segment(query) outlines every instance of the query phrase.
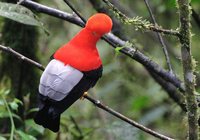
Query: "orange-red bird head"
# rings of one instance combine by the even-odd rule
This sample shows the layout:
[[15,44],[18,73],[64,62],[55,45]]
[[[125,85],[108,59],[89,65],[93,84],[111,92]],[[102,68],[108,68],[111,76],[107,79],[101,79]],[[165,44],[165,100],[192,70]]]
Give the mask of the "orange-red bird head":
[[101,60],[99,56],[98,51],[96,47],[96,44],[100,37],[107,33],[111,31],[112,27],[112,21],[110,17],[105,14],[101,13],[97,13],[90,17],[87,22],[85,28],[84,28],[73,38],[66,44],[59,48],[54,55],[55,59],[59,60],[67,65],[68,64],[73,67],[81,71],[88,71],[93,70],[99,68],[102,64]]
[[111,18],[105,14],[101,13],[98,13],[94,15],[89,18],[86,24],[86,27],[84,28],[88,29],[93,32],[93,33],[98,35],[101,36],[111,31],[112,27],[112,23],[113,25]]

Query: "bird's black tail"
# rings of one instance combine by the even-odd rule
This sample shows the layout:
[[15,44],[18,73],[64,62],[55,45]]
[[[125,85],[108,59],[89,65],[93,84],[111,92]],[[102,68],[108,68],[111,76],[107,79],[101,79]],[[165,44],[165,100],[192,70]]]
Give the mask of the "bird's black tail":
[[58,132],[59,131],[60,119],[60,113],[59,115],[55,114],[55,113],[54,109],[49,106],[45,105],[42,109],[41,107],[40,109],[37,113],[34,118],[35,123],[36,123],[43,126],[44,128],[48,128],[50,130],[54,132]]

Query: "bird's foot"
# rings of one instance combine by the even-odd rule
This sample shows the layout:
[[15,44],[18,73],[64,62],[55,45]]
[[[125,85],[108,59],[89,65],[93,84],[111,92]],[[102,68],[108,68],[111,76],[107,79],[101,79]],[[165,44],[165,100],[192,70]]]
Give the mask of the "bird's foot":
[[86,93],[85,91],[82,96],[81,95],[80,100],[84,100],[85,97],[83,97],[88,95],[87,91]]

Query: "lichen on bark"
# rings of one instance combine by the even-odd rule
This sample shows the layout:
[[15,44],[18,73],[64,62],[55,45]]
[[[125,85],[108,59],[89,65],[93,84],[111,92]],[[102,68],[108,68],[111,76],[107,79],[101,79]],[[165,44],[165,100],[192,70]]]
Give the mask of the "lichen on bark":
[[191,1],[187,0],[177,0],[177,3],[179,11],[180,32],[180,34],[181,52],[183,69],[184,79],[185,89],[186,103],[188,112],[188,139],[191,140],[198,140],[198,111],[196,99],[195,94],[195,80],[194,71],[193,60],[191,50],[192,45],[191,44],[191,28],[190,24],[191,20],[190,18],[191,14],[191,11],[189,3]]

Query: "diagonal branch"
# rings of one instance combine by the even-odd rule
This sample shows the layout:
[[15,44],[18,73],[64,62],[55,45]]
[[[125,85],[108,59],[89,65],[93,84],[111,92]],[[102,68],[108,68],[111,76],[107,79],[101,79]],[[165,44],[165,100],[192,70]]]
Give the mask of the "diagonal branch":
[[[152,25],[152,24],[145,25],[146,21],[142,22],[140,22],[139,25],[140,29],[141,27],[145,29],[150,30],[157,32],[164,33],[162,34],[174,35],[178,37],[179,37],[180,34],[178,34],[180,33],[174,30],[169,30],[160,28],[162,27]],[[113,4],[108,1],[110,0],[103,0],[104,3],[113,10],[114,14],[115,12],[117,16],[126,23],[132,22],[132,18],[127,17],[125,14],[118,10],[118,8],[116,8]]]
[[81,15],[70,3],[70,2],[67,1],[69,0],[64,0],[65,3],[71,8],[73,12],[75,12],[78,17],[85,23],[87,22]]
[[45,68],[44,66],[43,66],[39,63],[33,60],[26,57],[12,49],[13,48],[7,47],[0,45],[0,50],[4,51],[18,58],[19,60],[24,61],[30,64],[35,66],[39,69],[43,71]]
[[151,130],[152,129],[147,128],[144,126],[130,119],[116,111],[109,107],[102,104],[99,100],[95,100],[92,98],[88,96],[83,96],[90,101],[98,107],[111,114],[124,121],[135,127],[139,128],[139,129],[144,131],[145,132],[150,134],[156,137],[157,138],[164,140],[172,140],[174,139],[165,136],[156,132]]
[[[147,68],[155,73],[167,81],[171,82],[171,83],[184,93],[185,89],[184,88],[184,84],[181,83],[183,82],[174,75],[169,72],[168,72],[162,68],[156,63],[146,56],[141,52],[135,48],[134,44],[131,44],[131,47],[126,47],[126,42],[116,36],[111,33],[110,33],[106,35],[105,35],[103,39],[105,40],[115,48],[119,46],[125,46],[119,51],[137,61],[143,65]],[[59,10],[48,7],[29,0],[24,0],[21,4],[27,7],[35,10],[39,12],[47,14],[55,17],[60,18],[75,24],[80,26],[84,28],[84,24],[82,20],[76,16],[73,15],[68,13],[63,12]]]
[[161,87],[165,90],[170,98],[179,105],[184,112],[188,112],[187,111],[185,100],[185,97],[177,91],[176,87],[171,84],[172,83],[167,82],[160,77],[154,73],[150,71],[148,71],[149,73],[157,83],[159,83]]
[[[127,117],[112,109],[107,106],[103,105],[99,100],[96,100],[91,97],[87,95],[84,95],[85,98],[89,100],[89,101],[93,103],[98,107],[111,114],[120,119],[141,130],[157,138],[164,140],[173,140],[173,139],[161,134],[150,129],[134,121]],[[0,45],[0,50],[7,52],[9,54],[13,55],[22,61],[26,62],[34,66],[35,66],[41,70],[42,70],[43,72],[45,67],[40,64],[39,63],[32,60],[15,51],[8,47],[7,47]],[[8,50],[12,50],[13,51],[6,51]]]
[[[161,42],[162,47],[166,60],[169,71],[173,74],[172,65],[171,67],[170,58],[168,52],[167,47],[163,39],[161,34],[159,32],[155,33],[157,34],[160,44]],[[152,11],[150,5],[149,6],[149,1],[148,0],[144,0],[145,3],[150,15],[153,22],[154,26],[157,26],[157,23]]]

